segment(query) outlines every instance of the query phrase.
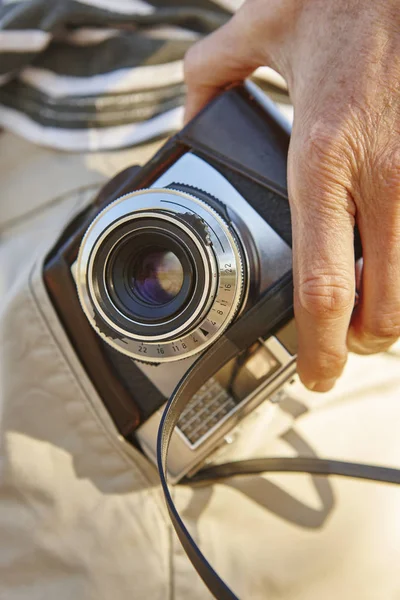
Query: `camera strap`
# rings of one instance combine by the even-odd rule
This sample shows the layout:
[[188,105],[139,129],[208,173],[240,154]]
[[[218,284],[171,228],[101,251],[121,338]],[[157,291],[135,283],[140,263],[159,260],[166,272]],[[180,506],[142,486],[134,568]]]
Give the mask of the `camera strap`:
[[[172,499],[167,483],[166,468],[171,437],[183,410],[192,397],[204,383],[229,361],[261,337],[267,337],[283,322],[289,319],[293,313],[293,288],[292,273],[287,273],[266,292],[255,306],[246,313],[206,352],[196,361],[180,382],[174,391],[165,409],[159,428],[157,444],[157,459],[160,479],[171,521],[187,555],[210,592],[219,600],[239,600],[236,596],[210,565],[191,536],[180,516]],[[395,484],[400,485],[400,470],[390,468],[314,458],[301,457],[293,458],[278,458],[255,459],[228,463],[211,467],[199,472],[196,476],[185,481],[185,483],[210,483],[237,475],[252,475],[267,472],[301,472],[320,475],[335,475]]]

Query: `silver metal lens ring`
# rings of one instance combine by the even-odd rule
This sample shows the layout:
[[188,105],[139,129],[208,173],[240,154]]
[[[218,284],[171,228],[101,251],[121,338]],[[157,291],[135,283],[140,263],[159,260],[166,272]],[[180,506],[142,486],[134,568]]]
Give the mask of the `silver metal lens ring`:
[[239,310],[245,291],[243,252],[235,233],[222,216],[205,202],[188,193],[167,188],[142,190],[127,195],[110,204],[94,219],[82,241],[77,262],[76,277],[79,298],[83,309],[92,326],[105,341],[119,351],[135,359],[151,363],[175,361],[198,353],[214,342],[223,333]]

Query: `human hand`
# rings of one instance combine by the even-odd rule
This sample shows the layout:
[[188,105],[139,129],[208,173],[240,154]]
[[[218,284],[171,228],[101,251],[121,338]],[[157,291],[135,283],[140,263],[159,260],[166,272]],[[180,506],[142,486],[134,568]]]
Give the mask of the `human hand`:
[[[271,66],[286,79],[294,108],[294,120],[288,160],[288,185],[293,231],[294,306],[299,340],[298,371],[304,385],[316,391],[326,391],[332,387],[344,368],[348,349],[365,354],[386,350],[400,335],[400,14],[398,0],[367,1],[363,0],[248,0],[227,24],[194,46],[185,59],[185,75],[188,88],[186,120],[190,118],[208,101],[228,84],[241,81],[262,65]],[[360,280],[358,306],[354,309],[356,285],[353,240],[355,222],[359,227],[363,248],[363,266]]]

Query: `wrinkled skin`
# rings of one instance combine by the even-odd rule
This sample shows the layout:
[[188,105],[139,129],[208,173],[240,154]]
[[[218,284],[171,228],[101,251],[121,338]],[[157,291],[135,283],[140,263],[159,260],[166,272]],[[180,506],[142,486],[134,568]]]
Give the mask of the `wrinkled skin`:
[[[348,350],[367,354],[386,350],[400,335],[400,0],[248,0],[226,25],[194,46],[185,59],[185,74],[188,87],[186,119],[190,118],[209,100],[228,84],[241,81],[261,65],[273,66],[286,80],[294,107],[294,123],[289,153],[288,182],[293,228],[293,249],[295,292],[295,312],[299,338],[298,372],[304,384],[315,391],[328,391],[344,369]],[[359,226],[363,247],[363,267],[357,273],[354,266],[353,231],[355,223]],[[359,302],[354,310],[356,283],[358,281]]]

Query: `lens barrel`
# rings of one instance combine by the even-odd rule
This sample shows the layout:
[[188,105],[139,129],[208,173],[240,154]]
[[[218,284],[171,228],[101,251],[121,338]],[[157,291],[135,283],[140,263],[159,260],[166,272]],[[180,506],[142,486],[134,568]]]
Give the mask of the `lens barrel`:
[[80,248],[76,272],[78,292],[82,307],[93,327],[104,340],[118,350],[138,360],[157,363],[178,360],[200,352],[220,336],[238,312],[245,293],[244,259],[241,244],[234,230],[222,215],[203,200],[186,192],[167,188],[142,190],[123,197],[112,203],[95,218],[85,235]]

